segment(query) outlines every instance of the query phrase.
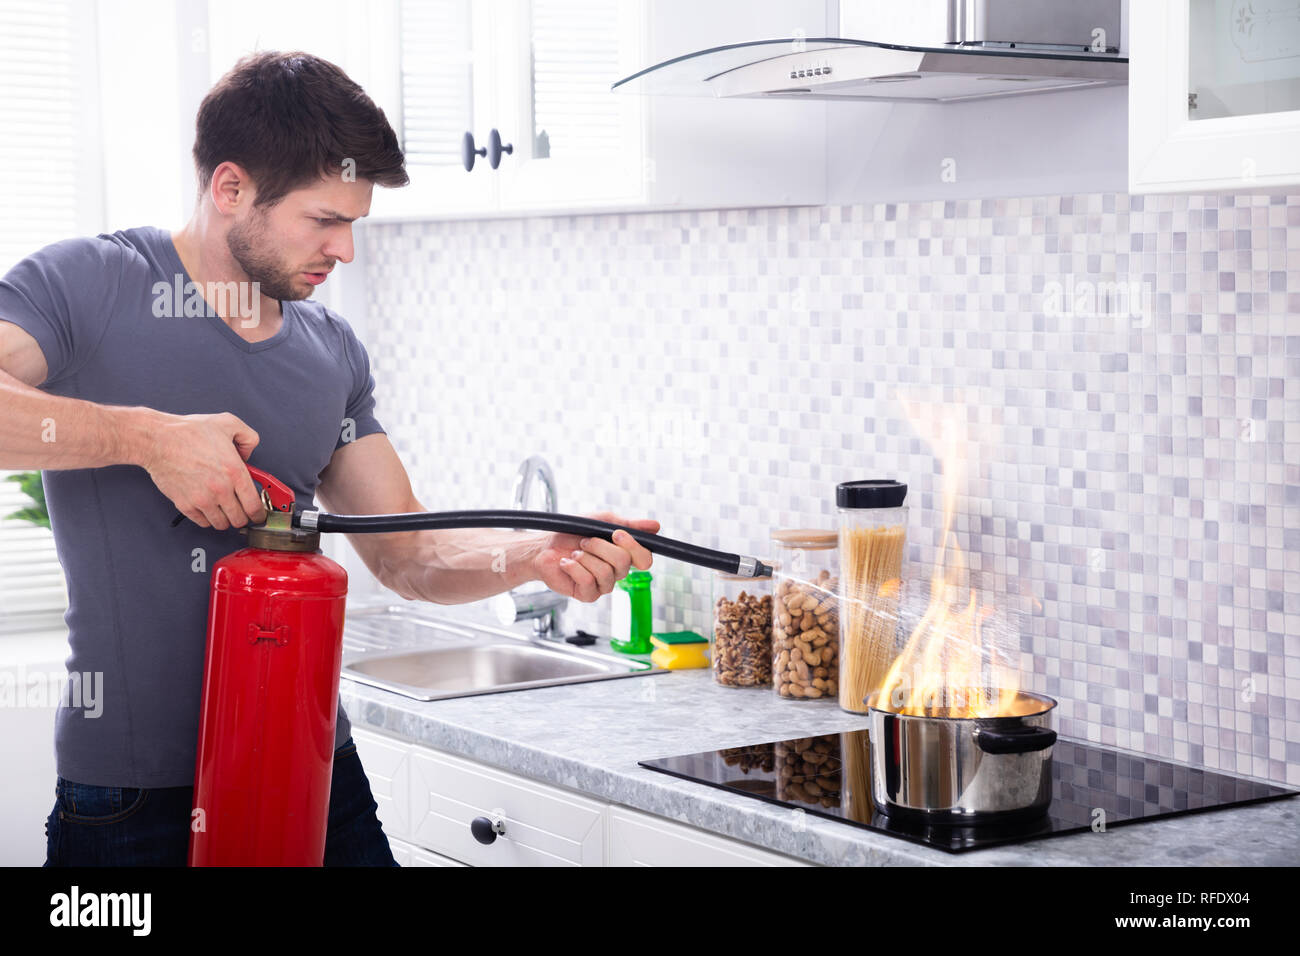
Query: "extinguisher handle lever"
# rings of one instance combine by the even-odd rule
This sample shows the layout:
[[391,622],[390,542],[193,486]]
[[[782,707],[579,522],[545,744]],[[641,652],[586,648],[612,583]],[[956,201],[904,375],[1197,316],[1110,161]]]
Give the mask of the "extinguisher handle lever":
[[[295,492],[277,478],[265,471],[250,465],[246,465],[251,478],[262,486],[262,499],[269,512],[273,511],[293,515],[295,506]],[[184,519],[184,515],[178,512],[170,523],[172,527],[178,526]]]
[[267,472],[252,466],[248,464],[247,469],[254,480],[261,484],[265,493],[269,498],[272,510],[292,514],[294,509],[295,499],[295,493],[285,484]]

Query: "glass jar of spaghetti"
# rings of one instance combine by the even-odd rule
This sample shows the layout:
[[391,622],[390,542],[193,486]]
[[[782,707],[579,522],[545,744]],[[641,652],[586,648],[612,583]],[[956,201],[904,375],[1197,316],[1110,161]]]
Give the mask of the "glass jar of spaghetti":
[[772,682],[777,694],[784,698],[804,700],[835,700],[838,694],[839,668],[839,615],[838,592],[840,569],[837,554],[838,535],[835,530],[793,529],[773,532]]
[[839,483],[836,492],[839,519],[840,607],[840,660],[839,707],[858,714],[868,712],[867,698],[880,688],[895,657],[898,628],[899,592],[903,571],[907,519],[906,484],[891,480],[868,480]]

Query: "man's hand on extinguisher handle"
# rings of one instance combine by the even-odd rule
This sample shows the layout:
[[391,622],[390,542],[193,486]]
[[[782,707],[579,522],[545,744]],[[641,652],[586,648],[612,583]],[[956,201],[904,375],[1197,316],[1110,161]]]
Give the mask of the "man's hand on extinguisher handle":
[[141,463],[160,491],[175,504],[180,513],[200,526],[221,530],[264,522],[267,517],[260,495],[245,462],[259,442],[259,435],[232,413],[191,415],[162,415]]

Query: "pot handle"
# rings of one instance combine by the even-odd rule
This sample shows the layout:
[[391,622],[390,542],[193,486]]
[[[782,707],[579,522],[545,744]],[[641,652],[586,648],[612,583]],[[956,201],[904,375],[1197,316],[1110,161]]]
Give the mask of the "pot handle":
[[1014,730],[1000,731],[981,729],[975,733],[975,742],[983,752],[991,754],[1015,754],[1041,751],[1051,747],[1057,739],[1057,733],[1053,730],[1041,727],[1025,727]]

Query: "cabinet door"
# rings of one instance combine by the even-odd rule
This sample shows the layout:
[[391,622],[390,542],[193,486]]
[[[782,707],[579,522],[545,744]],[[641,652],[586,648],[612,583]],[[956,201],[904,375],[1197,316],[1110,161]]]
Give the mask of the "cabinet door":
[[608,809],[609,828],[607,866],[808,866],[812,864],[755,847],[666,819],[615,805]]
[[407,867],[412,865],[411,861],[412,851],[416,849],[409,844],[397,839],[390,838],[389,845],[395,861],[399,867]]
[[395,190],[375,188],[370,216],[376,219],[414,218],[430,215],[490,212],[497,207],[497,180],[484,157],[477,157],[472,171],[464,170],[461,147],[466,132],[472,133],[477,148],[485,147],[495,112],[495,56],[496,30],[492,14],[495,5],[464,0],[397,0],[388,46],[391,58],[386,66],[389,82],[394,85],[393,106],[381,103],[402,144],[411,185]]
[[638,68],[644,54],[645,4],[640,0],[508,0],[509,16],[499,16],[499,93],[494,124],[514,151],[503,157],[498,171],[503,209],[643,202],[645,174],[641,99],[611,94],[613,82]]
[[390,845],[396,862],[403,867],[465,867],[464,863],[398,840],[390,840]]
[[[605,804],[560,789],[447,754],[422,748],[411,750],[412,843],[474,866],[602,865],[603,858],[603,824]],[[505,832],[488,845],[476,841],[470,825],[476,817],[492,817],[499,812],[505,819]]]
[[1269,188],[1300,183],[1300,0],[1147,0],[1129,5],[1130,33],[1129,179],[1132,193]]
[[447,857],[413,846],[410,851],[409,863],[407,865],[414,867],[465,867],[465,864]]
[[400,189],[375,188],[370,216],[387,219],[434,213],[468,213],[496,208],[496,179],[487,173],[486,163],[467,174],[462,164],[461,144],[465,131],[486,143],[494,102],[492,4],[460,0],[368,0],[363,4],[339,0],[320,0],[309,9],[294,4],[268,4],[262,0],[228,0],[209,8],[210,76],[215,81],[242,55],[257,49],[303,50],[338,64],[383,109],[405,151],[410,185]]
[[377,815],[384,830],[391,840],[409,840],[410,828],[410,777],[409,744],[371,731],[360,729],[354,725],[352,736],[378,808]]

